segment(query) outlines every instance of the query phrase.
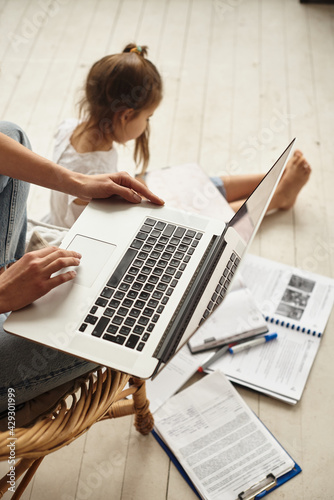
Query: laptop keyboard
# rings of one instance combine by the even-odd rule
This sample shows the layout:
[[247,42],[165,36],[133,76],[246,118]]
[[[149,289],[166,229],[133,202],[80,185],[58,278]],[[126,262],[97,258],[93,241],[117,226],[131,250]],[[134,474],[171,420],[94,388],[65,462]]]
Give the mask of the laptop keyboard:
[[147,218],[122,259],[95,301],[79,328],[81,332],[92,330],[90,335],[139,351],[143,350],[159,319],[170,297],[173,293],[203,234],[200,232],[164,222],[153,218]]
[[213,311],[223,300],[230,283],[237,269],[240,259],[235,252],[232,252],[228,262],[224,271],[215,290],[199,324],[200,326],[205,320]]

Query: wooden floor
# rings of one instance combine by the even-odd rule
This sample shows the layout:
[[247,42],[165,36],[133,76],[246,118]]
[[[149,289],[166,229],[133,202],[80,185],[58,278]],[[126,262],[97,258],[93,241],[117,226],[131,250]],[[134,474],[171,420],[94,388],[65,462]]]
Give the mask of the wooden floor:
[[[75,113],[74,104],[84,77],[93,62],[106,54],[120,51],[130,41],[149,45],[149,57],[156,63],[164,78],[164,100],[151,122],[151,169],[196,160],[209,174],[265,171],[292,137],[297,136],[297,145],[306,155],[313,168],[311,179],[302,192],[294,210],[267,216],[251,248],[254,253],[334,277],[334,198],[332,193],[334,184],[334,5],[302,4],[294,0],[0,0],[0,118],[19,123],[28,133],[35,151],[47,156],[51,156],[53,135],[60,120]],[[70,446],[45,459],[23,498],[27,500],[177,500],[190,500],[196,497],[151,436],[143,437],[133,430],[131,417],[100,423]],[[302,467],[303,473],[269,495],[271,499],[300,500],[323,500],[334,496],[334,383],[334,319],[332,315],[301,402],[293,407],[247,390],[239,389],[243,397]],[[39,217],[47,208],[48,191],[33,187],[29,201],[29,215]],[[132,172],[131,147],[121,151],[121,168]],[[1,464],[1,471],[5,473],[5,464]]]

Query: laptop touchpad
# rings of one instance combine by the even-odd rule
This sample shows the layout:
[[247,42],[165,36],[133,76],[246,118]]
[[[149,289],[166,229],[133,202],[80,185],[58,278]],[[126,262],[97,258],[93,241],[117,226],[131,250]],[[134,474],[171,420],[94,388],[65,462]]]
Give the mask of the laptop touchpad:
[[74,268],[77,273],[74,283],[87,287],[91,287],[96,279],[97,278],[112,254],[116,246],[107,242],[98,240],[80,235],[76,235],[67,248],[67,250],[72,250],[78,252],[82,255],[81,261],[79,266]]

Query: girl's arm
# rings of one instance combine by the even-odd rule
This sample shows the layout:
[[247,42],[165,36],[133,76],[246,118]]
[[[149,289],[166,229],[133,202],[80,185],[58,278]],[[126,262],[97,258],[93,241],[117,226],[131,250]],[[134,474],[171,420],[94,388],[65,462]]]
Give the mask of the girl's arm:
[[85,201],[88,201],[93,198],[106,198],[116,194],[121,196],[130,202],[137,203],[141,201],[139,194],[160,206],[164,203],[160,198],[155,195],[145,186],[131,177],[127,173],[123,172],[90,176],[71,171],[53,162],[42,157],[31,151],[14,140],[0,133],[0,174],[15,178],[75,196]]

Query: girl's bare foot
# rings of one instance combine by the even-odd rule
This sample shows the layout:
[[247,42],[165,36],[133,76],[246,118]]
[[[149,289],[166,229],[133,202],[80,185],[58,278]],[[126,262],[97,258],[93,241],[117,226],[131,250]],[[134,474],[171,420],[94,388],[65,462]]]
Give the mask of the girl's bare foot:
[[268,211],[280,209],[281,210],[288,210],[293,206],[300,191],[308,180],[311,172],[311,168],[300,150],[296,150],[291,158],[288,162],[284,172],[274,194],[268,209]]

